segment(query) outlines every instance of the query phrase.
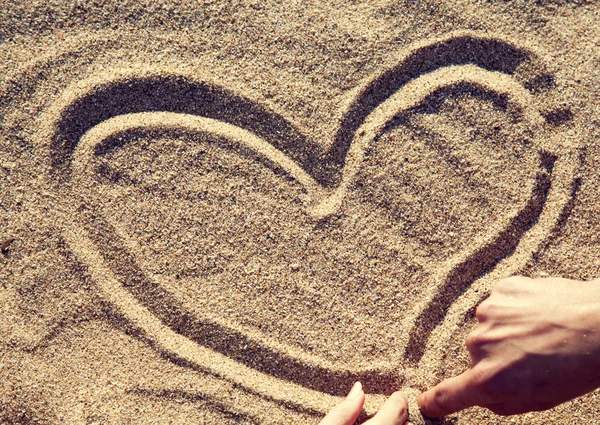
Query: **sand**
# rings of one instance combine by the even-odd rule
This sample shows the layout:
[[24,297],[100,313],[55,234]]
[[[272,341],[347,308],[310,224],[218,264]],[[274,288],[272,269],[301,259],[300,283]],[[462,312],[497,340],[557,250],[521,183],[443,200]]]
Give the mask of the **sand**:
[[499,279],[516,274],[534,277],[559,276],[587,280],[600,277],[600,8],[596,2],[414,2],[324,3],[212,2],[201,4],[162,0],[151,2],[5,3],[0,30],[0,242],[5,241],[0,259],[0,422],[9,424],[234,423],[271,424],[315,424],[360,379],[368,396],[362,420],[375,412],[387,395],[400,388],[409,396],[411,420],[416,424],[594,424],[600,412],[595,392],[545,412],[503,418],[478,407],[435,421],[421,417],[414,397],[444,378],[460,373],[470,365],[463,339],[476,324],[472,311]]

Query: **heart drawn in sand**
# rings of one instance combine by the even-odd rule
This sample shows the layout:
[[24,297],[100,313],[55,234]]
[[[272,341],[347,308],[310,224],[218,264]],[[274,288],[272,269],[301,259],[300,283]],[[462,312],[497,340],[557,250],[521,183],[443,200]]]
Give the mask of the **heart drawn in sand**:
[[[191,73],[152,69],[115,70],[77,85],[52,108],[48,138],[51,142],[52,178],[57,186],[71,188],[81,207],[66,221],[64,235],[76,256],[86,265],[104,297],[160,351],[176,361],[214,373],[268,399],[311,411],[325,412],[356,378],[361,380],[367,390],[382,393],[393,387],[409,387],[415,375],[436,375],[440,365],[431,341],[439,344],[459,326],[473,306],[473,294],[493,279],[518,272],[552,234],[571,196],[577,165],[577,152],[561,143],[559,128],[546,121],[536,106],[535,93],[546,90],[547,75],[528,75],[527,64],[541,60],[538,54],[493,36],[462,32],[410,46],[396,65],[354,90],[333,142],[314,144],[281,116],[255,102],[198,79]],[[483,114],[492,114],[500,124],[478,134],[470,122]],[[463,111],[444,100],[467,98]],[[338,349],[350,340],[352,351]],[[468,109],[488,105],[484,111]],[[454,119],[464,111],[464,121]]]

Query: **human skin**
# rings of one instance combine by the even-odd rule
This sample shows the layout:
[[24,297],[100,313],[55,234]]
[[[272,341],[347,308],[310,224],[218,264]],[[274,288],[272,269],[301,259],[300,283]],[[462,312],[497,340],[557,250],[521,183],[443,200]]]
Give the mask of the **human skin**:
[[[357,382],[352,388],[345,400],[330,411],[322,420],[318,425],[353,425],[361,412],[365,399],[365,395],[359,382]],[[408,408],[405,396],[400,392],[394,392],[388,399],[380,409],[375,416],[368,420],[362,425],[412,425],[407,421],[408,413]]]
[[419,396],[418,401],[421,412],[427,417],[437,417],[453,413],[472,406],[482,406],[504,416],[548,409],[600,387],[600,279],[588,282],[557,278],[533,279],[522,277],[513,277],[500,281],[493,289],[490,296],[477,308],[476,315],[480,325],[467,337],[466,344],[472,360],[471,367],[460,375],[444,381]]

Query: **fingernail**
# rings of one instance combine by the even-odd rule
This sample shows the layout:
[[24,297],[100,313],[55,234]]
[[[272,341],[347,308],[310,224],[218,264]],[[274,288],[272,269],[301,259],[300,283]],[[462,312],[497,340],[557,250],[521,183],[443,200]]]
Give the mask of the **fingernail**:
[[356,398],[361,395],[362,389],[362,385],[360,382],[356,382],[351,389],[347,396],[347,399],[352,399]]

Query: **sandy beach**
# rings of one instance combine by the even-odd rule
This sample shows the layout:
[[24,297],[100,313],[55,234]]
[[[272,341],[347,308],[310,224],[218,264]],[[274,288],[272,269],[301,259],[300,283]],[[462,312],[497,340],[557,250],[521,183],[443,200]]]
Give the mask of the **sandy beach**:
[[162,0],[150,2],[5,3],[0,38],[0,424],[315,424],[360,380],[368,397],[360,422],[374,413],[389,394],[401,388],[408,397],[413,424],[595,424],[600,413],[597,391],[548,411],[504,418],[477,407],[435,421],[421,417],[415,401],[417,394],[470,367],[463,339],[476,325],[474,310],[499,279],[513,275],[591,280],[600,276],[600,5],[594,1],[486,2],[462,1],[282,2],[189,2]]

